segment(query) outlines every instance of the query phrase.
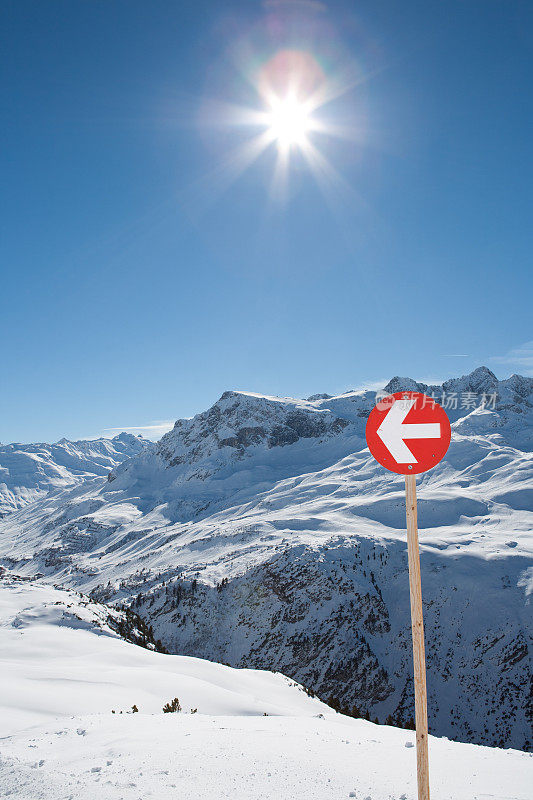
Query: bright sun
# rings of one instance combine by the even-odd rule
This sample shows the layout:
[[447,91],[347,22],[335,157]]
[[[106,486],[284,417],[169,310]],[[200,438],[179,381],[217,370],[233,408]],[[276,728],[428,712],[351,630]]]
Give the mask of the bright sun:
[[281,148],[287,149],[294,145],[303,146],[307,143],[307,135],[312,128],[312,121],[307,105],[294,97],[288,96],[284,98],[272,98],[269,103],[270,109],[266,116],[268,131],[273,141],[276,141]]
[[[348,91],[355,85],[351,70],[340,76],[327,77],[316,57],[304,50],[281,50],[246,74],[257,94],[255,107],[229,106],[224,112],[223,123],[247,126],[259,129],[254,136],[237,146],[228,156],[218,171],[221,187],[229,184],[239,176],[269,148],[278,151],[270,162],[272,168],[270,184],[270,195],[283,201],[288,199],[289,174],[292,161],[299,172],[308,167],[330,203],[334,191],[348,192],[349,187],[321,150],[329,137],[352,138],[352,131],[345,126],[341,127],[322,117],[323,107]],[[215,119],[220,111],[214,108]]]

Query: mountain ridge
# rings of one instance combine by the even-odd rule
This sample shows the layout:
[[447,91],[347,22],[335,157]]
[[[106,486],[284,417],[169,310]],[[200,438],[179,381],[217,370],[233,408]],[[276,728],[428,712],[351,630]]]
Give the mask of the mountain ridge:
[[106,476],[114,466],[152,446],[152,443],[138,436],[124,432],[110,439],[80,440],[73,441],[63,438],[55,443],[13,443],[0,445],[0,518],[13,511],[44,496],[49,492],[75,485],[92,476]]
[[[206,412],[180,422],[154,446],[112,469],[108,480],[103,475],[43,498],[0,520],[0,564],[7,570],[91,593],[99,601],[129,605],[152,625],[155,635],[170,651],[245,666],[279,670],[343,708],[405,725],[412,714],[410,635],[403,478],[383,470],[368,453],[364,437],[365,420],[379,393],[368,390],[304,401],[235,391],[226,393]],[[452,443],[443,461],[418,479],[420,538],[427,637],[430,730],[438,734],[484,744],[530,748],[531,664],[528,651],[532,630],[529,598],[533,592],[533,379],[518,377],[500,381],[486,368],[423,391],[457,393],[457,407],[448,409],[452,422]],[[495,388],[499,400],[481,402],[481,395]],[[401,386],[405,379],[394,378],[383,391]]]

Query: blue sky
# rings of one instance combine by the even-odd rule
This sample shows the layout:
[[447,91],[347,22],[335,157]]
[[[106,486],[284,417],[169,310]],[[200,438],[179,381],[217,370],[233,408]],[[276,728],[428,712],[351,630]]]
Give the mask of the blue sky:
[[[333,393],[400,375],[436,379],[466,373],[483,362],[503,378],[513,372],[533,375],[531,233],[531,167],[533,5],[522,0],[452,0],[340,2],[159,2],[71,0],[5,1],[2,24],[2,225],[0,441],[48,441],[97,435],[189,416],[209,406],[227,387],[300,397],[323,391]],[[258,130],[231,124],[230,106],[261,109],[256,78],[265,63],[284,50],[308,53],[320,66],[324,81],[344,91],[314,113],[325,124],[343,127],[343,139],[320,131],[308,135],[331,171],[321,181],[297,147],[291,155],[284,197],[270,191],[278,151],[273,143],[236,178],[229,157],[239,159]]]

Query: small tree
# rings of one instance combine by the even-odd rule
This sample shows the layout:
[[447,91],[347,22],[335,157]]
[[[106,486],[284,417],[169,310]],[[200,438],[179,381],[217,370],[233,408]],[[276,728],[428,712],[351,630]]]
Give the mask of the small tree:
[[328,705],[332,708],[338,713],[340,712],[340,699],[332,695],[327,702]]
[[166,703],[163,707],[163,713],[174,713],[182,711],[181,705],[179,700],[176,696],[170,703]]

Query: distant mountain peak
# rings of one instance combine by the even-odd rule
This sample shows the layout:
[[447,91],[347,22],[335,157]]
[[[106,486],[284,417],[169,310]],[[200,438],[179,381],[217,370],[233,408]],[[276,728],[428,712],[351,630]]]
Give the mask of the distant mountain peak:
[[393,394],[400,391],[405,391],[424,392],[427,388],[426,384],[418,382],[411,378],[394,376],[387,384],[384,388],[384,391],[389,394]]
[[499,382],[493,372],[486,367],[481,366],[470,373],[459,378],[454,378],[444,381],[442,385],[442,390],[447,393],[454,392],[471,392],[479,394],[492,394],[497,391]]
[[314,394],[306,398],[307,402],[315,402],[319,400],[327,400],[332,398],[332,395],[330,395],[326,393],[317,393],[319,394]]
[[496,375],[487,367],[482,365],[482,366],[475,368],[467,377],[471,378],[480,377],[488,377],[493,380],[497,380]]
[[141,441],[148,441],[140,434],[134,434],[124,431],[113,437],[111,441],[116,442],[131,443]]
[[248,392],[228,390],[207,410],[190,419],[178,420],[172,430],[163,436],[157,447],[157,452],[169,466],[175,467],[184,464],[191,464],[212,459],[225,461],[241,457],[247,448],[260,447],[267,449],[293,444],[303,438],[315,439],[334,435],[348,424],[327,409],[317,408],[306,401],[289,398],[280,398]]
[[113,439],[101,439],[72,441],[65,437],[53,444],[44,443],[28,444],[14,443],[0,446],[0,518],[18,509],[51,492],[75,486],[89,479],[107,476],[111,470],[128,459],[156,445],[131,433],[123,433]]

